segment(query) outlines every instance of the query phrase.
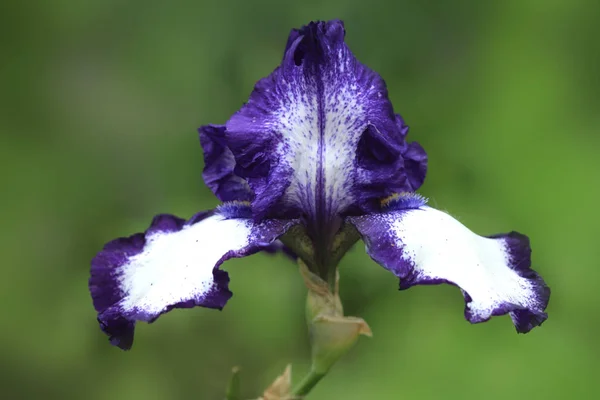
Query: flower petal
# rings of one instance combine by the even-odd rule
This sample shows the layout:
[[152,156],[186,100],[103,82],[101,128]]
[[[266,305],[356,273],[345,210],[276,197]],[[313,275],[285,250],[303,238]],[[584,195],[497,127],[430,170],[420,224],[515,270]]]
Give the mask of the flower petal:
[[[358,61],[344,42],[345,31],[342,21],[312,23],[290,34],[282,63],[272,74],[257,83],[247,103],[227,122],[225,134],[228,146],[236,159],[235,173],[247,180],[256,195],[252,206],[257,218],[267,215],[278,217],[306,216],[309,224],[335,225],[330,222],[335,215],[356,207],[363,208],[372,201],[397,191],[415,190],[424,177],[424,168],[416,169],[419,176],[411,178],[414,168],[406,169],[403,155],[408,149],[404,139],[406,127],[398,122],[388,97],[385,84],[381,77]],[[421,153],[418,158],[420,165],[427,162]],[[376,154],[370,150],[377,146]]]
[[225,143],[225,126],[221,125],[207,125],[199,128],[199,133],[201,145],[203,149],[205,166],[203,172],[203,178],[206,184],[220,200],[224,202],[231,201],[249,201],[253,199],[253,194],[247,182],[242,178],[235,174],[234,170],[236,163],[233,155]]
[[366,244],[368,254],[377,262],[400,278],[400,290],[419,284],[430,284],[449,283],[460,287],[466,300],[465,317],[472,323],[487,321],[490,317],[509,313],[518,332],[526,333],[547,319],[547,315],[544,311],[549,301],[550,291],[540,276],[531,269],[529,239],[525,236],[515,232],[487,237],[477,235],[446,213],[413,201],[404,201],[405,209],[396,209],[383,213],[350,218],[350,222],[354,224],[361,234]]
[[249,219],[232,217],[216,211],[199,213],[187,221],[170,215],[156,216],[147,232],[112,241],[92,260],[89,286],[102,330],[110,336],[111,343],[123,349],[128,349],[132,346],[135,321],[153,322],[162,314],[174,308],[190,308],[196,306],[221,309],[232,295],[228,288],[228,273],[219,269],[220,264],[230,258],[247,256],[269,246],[292,225],[293,221],[266,220],[258,224]]

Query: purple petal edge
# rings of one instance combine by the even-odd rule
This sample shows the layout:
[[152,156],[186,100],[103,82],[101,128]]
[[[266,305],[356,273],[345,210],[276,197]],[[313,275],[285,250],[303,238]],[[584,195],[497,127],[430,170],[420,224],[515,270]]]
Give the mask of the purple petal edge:
[[[199,306],[218,309],[222,309],[232,295],[228,288],[229,278],[227,273],[218,268],[222,263],[231,258],[245,257],[270,247],[277,248],[276,239],[298,221],[265,220],[258,224],[239,216],[248,214],[247,205],[243,203],[237,203],[223,209],[224,215],[219,212],[200,212],[186,221],[171,215],[160,215],[154,218],[151,225],[146,232],[110,241],[92,260],[89,287],[102,331],[108,335],[112,344],[126,350],[130,349],[133,343],[134,330],[136,321],[153,322],[161,315],[175,308],[188,308]],[[233,240],[231,250],[224,250],[224,253],[211,253],[214,260],[203,266],[209,277],[212,271],[212,278],[204,277],[205,281],[194,280],[192,286],[181,286],[183,292],[175,294],[173,305],[169,303],[169,298],[162,298],[159,287],[154,287],[160,292],[146,292],[143,275],[140,284],[131,285],[140,267],[143,274],[146,268],[161,268],[161,257],[153,267],[143,263],[153,259],[147,258],[132,270],[129,263],[144,252],[150,236],[156,234],[176,234],[184,228],[194,229],[199,228],[196,232],[203,232],[201,227],[191,227],[209,218],[216,217],[209,222],[233,231],[242,228],[247,235],[247,242],[240,238]],[[175,247],[173,251],[190,249],[189,244],[194,245],[194,236],[199,233],[192,233],[191,240],[189,235],[180,237],[172,243],[184,247]],[[181,282],[185,282],[187,265],[184,260],[179,270]],[[156,254],[160,257],[165,248],[154,254],[149,246],[146,258]],[[144,300],[129,297],[133,293],[144,293]],[[190,270],[190,276],[199,276],[193,272],[203,270]],[[237,220],[237,224],[231,225],[227,220]],[[153,240],[164,240],[159,236],[153,236]],[[148,275],[156,279],[160,279],[160,275]],[[122,286],[127,277],[129,286]],[[225,229],[220,235],[229,235]],[[201,282],[206,282],[206,286],[200,287]],[[179,284],[175,283],[175,287],[179,288]],[[192,257],[196,257],[192,251]]]
[[[347,218],[360,232],[366,244],[368,254],[378,263],[400,278],[400,291],[416,285],[434,285],[447,283],[460,288],[465,300],[465,318],[472,323],[484,322],[495,316],[509,314],[518,333],[527,333],[544,322],[548,317],[545,311],[548,305],[551,291],[539,274],[531,269],[531,249],[528,237],[516,232],[494,235],[487,238],[496,240],[495,246],[482,237],[471,245],[459,238],[452,238],[453,231],[458,235],[467,235],[457,227],[458,223],[446,214],[428,207],[413,208],[423,198],[407,196],[393,198],[390,212]],[[450,249],[464,249],[456,246],[466,246],[464,260],[473,266],[460,268],[462,256],[457,252],[444,253]],[[503,272],[496,276],[494,271],[501,272],[500,265],[503,261],[506,271],[512,271],[522,280],[519,284]],[[437,225],[431,225],[441,217],[439,226],[445,233],[438,235],[434,233]],[[465,280],[465,271],[473,271],[472,278]],[[477,294],[476,302],[464,287]],[[454,266],[458,267],[458,274],[454,273]],[[482,274],[480,268],[490,271]]]
[[268,76],[257,83],[246,104],[227,121],[224,135],[229,149],[236,159],[235,174],[245,179],[255,195],[252,206],[255,219],[305,217],[310,225],[319,226],[318,220],[333,221],[340,215],[377,211],[379,199],[395,192],[414,191],[422,185],[427,169],[427,155],[419,143],[405,143],[408,128],[400,116],[395,114],[383,78],[358,61],[345,42],[345,29],[342,20],[312,22],[290,32],[281,64]]
[[233,201],[251,201],[254,196],[247,182],[234,172],[236,164],[235,159],[231,151],[227,146],[225,142],[225,125],[205,125],[198,129],[200,140],[204,155],[204,163],[203,178],[206,184],[215,195],[219,199],[224,202]]
[[[489,318],[477,318],[466,305],[472,301],[469,294],[462,290],[465,301],[464,317],[471,323],[480,323],[489,321],[491,317],[509,314],[517,333],[527,333],[547,320],[548,315],[544,312],[548,305],[551,291],[540,275],[531,268],[531,250],[529,238],[525,235],[513,231],[506,234],[499,234],[488,236],[490,238],[504,240],[512,261],[507,265],[520,276],[529,279],[533,284],[538,307],[529,309],[516,304],[506,302],[501,304],[494,310]],[[458,287],[455,283],[445,279],[434,279],[416,274],[412,271],[400,278],[399,290],[406,290],[416,285],[429,285],[448,284]]]
[[[192,299],[174,304],[158,315],[149,315],[139,310],[124,314],[118,305],[124,295],[119,286],[119,276],[117,272],[117,268],[127,263],[129,258],[142,252],[145,245],[147,236],[156,232],[175,232],[181,230],[186,224],[185,220],[172,215],[162,214],[156,216],[145,233],[138,233],[128,237],[119,238],[108,243],[104,247],[93,259],[91,263],[91,276],[89,280],[89,287],[95,308],[98,313],[98,321],[102,331],[108,335],[110,343],[124,350],[129,350],[133,343],[135,321],[153,322],[162,314],[176,308],[190,308],[196,306],[201,306],[209,308],[222,309],[232,295],[228,288],[229,278],[227,273],[218,269],[217,264],[213,271],[214,287],[208,294],[199,299]],[[207,217],[211,213],[202,212],[190,218],[190,223],[196,223]]]

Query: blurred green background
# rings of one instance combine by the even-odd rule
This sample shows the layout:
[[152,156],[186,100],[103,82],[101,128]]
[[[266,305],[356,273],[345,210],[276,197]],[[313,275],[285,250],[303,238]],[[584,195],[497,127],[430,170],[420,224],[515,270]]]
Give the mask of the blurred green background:
[[218,204],[201,180],[202,158],[195,128],[205,123],[223,123],[247,98],[255,81],[271,72],[279,62],[289,30],[315,19],[345,19],[348,42],[358,58],[386,78],[392,102],[411,127],[410,139],[420,141],[430,155],[430,170],[422,193],[482,235],[515,229],[531,236],[536,266],[553,290],[547,323],[527,335],[517,335],[507,316],[473,327],[463,319],[463,298],[454,286],[419,287],[398,293],[397,280],[367,257],[361,243],[341,262],[342,294],[347,313],[368,320],[375,336],[361,341],[313,392],[309,399],[597,399],[600,350],[597,334],[600,323],[598,216],[600,157],[599,3],[595,1],[313,1],[82,1],[60,0],[52,2],[2,2],[0,9],[0,152],[2,241],[0,384],[3,399],[222,399],[231,366],[242,366],[243,395],[255,398],[291,361],[297,381],[309,366],[309,351],[303,316],[305,290],[294,265],[282,256],[259,255],[226,263],[234,296],[223,312],[198,308],[171,312],[152,325],[140,324],[131,353],[110,346],[98,327],[87,289],[90,259],[109,239],[145,229],[154,213],[167,212],[185,217]]

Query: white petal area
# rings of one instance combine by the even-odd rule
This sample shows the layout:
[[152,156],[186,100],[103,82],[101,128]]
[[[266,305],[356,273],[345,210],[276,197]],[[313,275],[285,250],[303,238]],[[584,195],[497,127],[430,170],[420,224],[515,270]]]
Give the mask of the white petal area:
[[512,233],[488,238],[477,235],[447,213],[425,206],[418,208],[352,218],[351,222],[357,227],[367,244],[367,250],[373,259],[400,277],[402,290],[417,284],[451,283],[462,289],[467,302],[465,312],[467,319],[474,323],[488,320],[491,316],[510,313],[517,330],[526,332],[547,318],[543,312],[548,302],[549,290],[538,275],[530,269],[530,249],[528,239],[523,235]]
[[252,232],[252,223],[242,219],[225,219],[220,215],[214,215],[192,225],[186,226],[181,230],[174,232],[155,231],[147,236],[147,242],[142,252],[130,258],[128,262],[122,266],[122,272],[120,276],[120,288],[126,294],[120,304],[124,312],[137,310],[143,314],[157,315],[166,310],[168,306],[194,299],[200,301],[214,289],[213,268],[226,253],[243,249],[249,245]]
[[[355,157],[357,144],[368,122],[360,89],[350,81],[340,82],[324,79],[322,92],[317,91],[314,83],[304,81],[304,77],[300,77],[298,81],[282,84],[289,95],[279,110],[274,113],[276,130],[281,133],[283,140],[278,147],[278,153],[282,155],[281,162],[289,166],[294,172],[293,178],[285,194],[287,200],[303,210],[315,210],[318,202],[324,202],[326,215],[344,209],[355,200],[352,197],[352,174],[355,169]],[[294,91],[293,85],[299,85],[306,90]]]
[[[381,77],[358,61],[344,42],[344,27],[340,22],[312,24],[292,34],[281,65],[268,77],[258,82],[248,102],[226,124],[227,143],[256,195],[253,202],[254,212],[260,214],[282,197],[284,206],[306,215],[310,225],[319,225],[333,219],[359,201],[363,201],[358,192],[359,173],[365,173],[358,165],[358,147],[365,131],[371,129],[384,147],[394,154],[393,161],[385,159],[388,164],[402,159],[399,152],[404,139],[397,125],[385,84]],[[369,168],[383,169],[378,165]]]
[[404,256],[415,264],[416,278],[447,280],[457,285],[471,296],[472,302],[467,305],[475,315],[484,319],[489,318],[494,310],[505,303],[517,304],[527,308],[534,294],[532,282],[518,275],[516,271],[509,267],[511,263],[510,254],[503,240],[487,238],[475,234],[451,216],[441,211],[429,207],[406,212],[401,219],[394,221],[391,227],[398,246],[403,246]]

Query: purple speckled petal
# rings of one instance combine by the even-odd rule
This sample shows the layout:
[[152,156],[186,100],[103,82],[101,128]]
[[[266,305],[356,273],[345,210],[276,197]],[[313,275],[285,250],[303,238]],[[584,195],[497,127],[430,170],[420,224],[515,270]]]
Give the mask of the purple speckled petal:
[[406,289],[418,284],[431,284],[448,283],[458,286],[463,292],[466,301],[465,316],[472,324],[489,320],[491,316],[509,314],[518,332],[526,333],[547,319],[546,308],[549,300],[550,290],[539,275],[531,269],[530,249],[528,237],[515,232],[486,238],[476,235],[448,214],[421,204],[417,205],[412,202],[409,208],[402,209],[402,201],[396,203],[388,212],[348,218],[356,226],[365,241],[368,254],[377,262],[400,278],[400,290]]
[[426,156],[420,147],[407,145],[404,139],[408,129],[400,118],[395,115],[383,79],[358,61],[344,42],[345,31],[342,21],[312,23],[290,34],[281,65],[270,75],[257,83],[248,101],[226,124],[226,142],[236,160],[235,174],[246,179],[256,196],[252,203],[255,217],[274,216],[281,217],[306,216],[310,225],[331,224],[332,219],[350,209],[371,210],[380,198],[397,191],[415,190],[423,181],[426,168]]
[[404,159],[404,170],[407,178],[406,182],[405,191],[416,191],[424,182],[427,170],[428,157],[422,146],[417,142],[407,143],[405,151],[403,151],[402,155]]
[[236,164],[234,156],[225,143],[225,126],[221,125],[208,125],[198,128],[201,145],[203,149],[205,166],[203,172],[203,177],[206,184],[221,201],[251,201],[253,198],[253,194],[247,182],[239,176],[235,174],[234,169]]
[[196,306],[221,309],[232,295],[228,288],[228,273],[219,269],[220,264],[231,258],[246,256],[267,248],[294,223],[293,221],[265,220],[257,224],[248,219],[236,218],[232,213],[232,209],[228,209],[229,216],[218,211],[198,213],[188,221],[169,215],[156,216],[147,232],[111,241],[92,259],[89,286],[101,328],[110,338],[111,343],[123,349],[131,349],[136,321],[153,322],[162,314],[174,308],[190,308]]

